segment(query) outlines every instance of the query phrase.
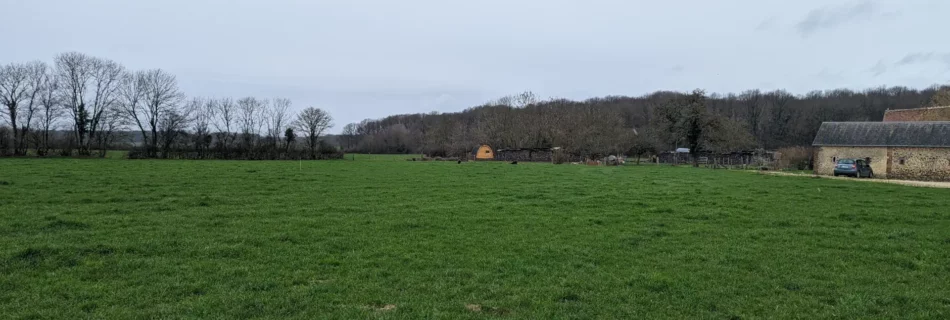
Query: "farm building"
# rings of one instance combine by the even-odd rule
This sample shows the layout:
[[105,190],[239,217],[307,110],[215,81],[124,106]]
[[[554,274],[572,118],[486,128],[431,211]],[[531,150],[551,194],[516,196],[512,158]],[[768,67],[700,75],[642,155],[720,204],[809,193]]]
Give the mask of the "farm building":
[[941,107],[918,108],[912,109],[908,109],[886,110],[884,115],[883,122],[889,122],[914,121],[950,121],[950,106],[943,106]]
[[842,158],[863,159],[870,158],[870,164],[875,176],[884,178],[901,179],[950,181],[950,121],[937,121],[895,122],[824,122],[820,127],[812,146],[816,147],[814,166],[816,174],[831,175],[837,160]]
[[472,157],[475,160],[492,160],[495,158],[495,154],[491,147],[484,144],[474,149],[473,148]]

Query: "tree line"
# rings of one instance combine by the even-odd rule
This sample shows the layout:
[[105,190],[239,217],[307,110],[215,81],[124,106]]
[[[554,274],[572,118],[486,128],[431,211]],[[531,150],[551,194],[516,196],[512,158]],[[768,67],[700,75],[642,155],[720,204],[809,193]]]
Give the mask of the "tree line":
[[950,105],[950,87],[933,87],[920,90],[903,87],[881,87],[858,91],[844,89],[817,91],[796,95],[783,90],[770,91],[750,90],[735,94],[707,94],[701,90],[690,92],[661,91],[637,97],[613,96],[576,101],[564,99],[541,99],[530,91],[504,97],[460,112],[393,115],[380,119],[370,119],[346,125],[338,141],[347,151],[377,153],[423,153],[435,156],[463,156],[482,143],[498,148],[520,148],[561,147],[576,155],[597,156],[612,154],[640,155],[662,153],[679,147],[690,148],[695,152],[731,152],[779,149],[785,147],[810,145],[821,123],[825,121],[881,121],[885,110],[914,108],[931,105]]
[[179,87],[175,76],[161,69],[129,70],[114,61],[77,52],[69,52],[56,55],[51,66],[41,61],[0,65],[0,102],[5,125],[0,126],[0,155],[16,155],[104,156],[106,151],[118,144],[133,145],[135,157],[152,158],[184,157],[191,158],[267,159],[272,158],[322,158],[329,154],[340,154],[336,149],[322,142],[323,135],[333,124],[332,116],[322,109],[311,107],[294,113],[290,99],[227,98],[186,97]]

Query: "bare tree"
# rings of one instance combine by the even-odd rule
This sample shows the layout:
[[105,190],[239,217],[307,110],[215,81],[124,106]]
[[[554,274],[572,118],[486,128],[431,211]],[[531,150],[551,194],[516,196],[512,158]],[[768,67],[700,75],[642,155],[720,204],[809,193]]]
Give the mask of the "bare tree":
[[98,58],[93,60],[92,68],[93,72],[92,83],[93,95],[91,104],[91,108],[89,114],[89,131],[88,129],[89,138],[85,146],[80,145],[80,153],[91,154],[91,143],[94,138],[100,144],[98,148],[104,151],[99,156],[105,156],[105,150],[106,146],[102,143],[108,143],[111,131],[104,131],[106,125],[112,125],[108,122],[120,120],[104,117],[116,117],[120,114],[117,110],[119,97],[118,90],[121,83],[121,77],[125,72],[123,67],[114,61]]
[[950,106],[950,86],[941,86],[932,97],[928,105],[931,107]]
[[148,132],[145,125],[149,124],[147,117],[148,113],[145,110],[144,96],[145,94],[145,71],[138,71],[134,73],[129,72],[125,74],[124,73],[119,92],[121,98],[120,103],[121,109],[130,122],[137,127],[141,135],[142,146],[150,146]]
[[281,136],[284,132],[288,118],[288,111],[292,103],[291,100],[284,98],[277,98],[273,100],[267,113],[267,125],[268,139],[272,142],[275,149],[279,147],[279,143],[282,141]]
[[238,124],[239,124],[242,137],[242,146],[246,151],[250,151],[253,146],[254,139],[258,136],[261,124],[261,119],[260,115],[263,111],[263,102],[253,97],[246,97],[237,101],[238,117]]
[[357,129],[358,125],[355,123],[349,123],[343,127],[342,134],[341,132],[340,140],[343,145],[343,150],[348,150],[355,146],[356,139],[358,138],[358,134]]
[[[151,140],[148,145],[149,148],[153,153],[158,146],[159,140],[159,131],[166,131],[162,126],[163,124],[174,125],[178,125],[181,119],[176,117],[187,113],[177,110],[184,96],[179,90],[176,77],[160,69],[153,69],[141,73],[143,109],[136,115],[146,122],[151,133]],[[174,130],[179,128],[171,128]]]
[[237,113],[236,106],[231,98],[223,98],[214,102],[213,112],[216,119],[214,122],[215,129],[218,135],[218,140],[222,147],[226,149],[231,147],[234,139],[233,131],[236,127]]
[[761,123],[765,107],[760,90],[748,90],[740,95],[740,98],[745,106],[746,112],[745,116],[747,120],[748,127],[753,136],[761,142],[760,129],[760,123]]
[[20,131],[18,125],[20,105],[28,97],[27,92],[30,91],[30,73],[26,64],[10,64],[5,66],[0,66],[0,101],[5,107],[4,112],[12,128],[14,138],[13,142],[14,150],[14,154],[19,154]]
[[768,126],[764,130],[768,137],[768,141],[764,141],[764,147],[769,148],[780,144],[784,141],[788,131],[789,123],[791,119],[792,113],[789,109],[789,102],[795,97],[791,94],[783,90],[777,90],[777,91],[766,93],[763,97],[769,106]]
[[216,105],[215,100],[211,99],[193,98],[186,106],[187,109],[192,109],[193,118],[192,125],[192,130],[194,134],[194,144],[197,151],[201,153],[210,148],[212,137],[211,138],[210,125],[213,118]]
[[484,105],[488,106],[502,106],[513,107],[515,104],[515,97],[510,95],[507,95],[494,100],[489,101]]
[[58,95],[60,88],[56,77],[49,73],[44,75],[44,84],[40,93],[39,100],[40,108],[37,119],[37,125],[41,131],[37,136],[36,150],[38,155],[43,156],[48,154],[51,147],[51,131],[55,126],[57,121],[62,115],[62,105]]
[[99,148],[99,157],[105,157],[109,147],[116,139],[117,130],[125,126],[127,118],[125,117],[120,108],[107,108],[102,114],[99,121],[99,128],[93,138],[95,141],[95,145]]
[[636,164],[640,164],[641,159],[644,155],[651,154],[655,154],[660,150],[657,150],[658,144],[652,131],[650,130],[642,130],[642,132],[634,132],[630,142],[630,147],[627,151],[628,155],[635,157]]
[[256,128],[254,128],[255,136],[258,140],[258,146],[260,146],[261,141],[264,141],[259,137],[267,135],[265,131],[266,126],[268,122],[268,113],[270,101],[265,99],[257,100],[258,104],[256,108],[255,116],[256,118],[254,122],[256,124]]
[[92,77],[91,66],[91,62],[94,58],[78,52],[70,52],[61,54],[55,57],[55,66],[57,78],[62,92],[62,105],[69,113],[72,119],[73,125],[73,138],[77,140],[86,138],[88,113],[85,101],[90,80]]
[[300,112],[298,115],[295,123],[298,128],[306,137],[309,149],[311,152],[311,157],[316,159],[316,150],[319,142],[319,138],[328,128],[332,127],[332,118],[329,113],[319,108],[309,107]]
[[519,108],[524,108],[531,105],[538,103],[540,101],[537,95],[530,91],[525,91],[516,95],[515,95],[513,99],[515,104],[514,107]]
[[30,62],[26,66],[28,89],[25,93],[26,97],[26,103],[23,110],[19,112],[21,127],[15,146],[20,155],[25,155],[28,148],[27,136],[31,134],[30,132],[34,117],[41,103],[41,93],[47,84],[48,76],[48,67],[45,62]]
[[73,119],[73,131],[81,155],[89,155],[91,151],[90,144],[97,134],[100,128],[102,117],[108,109],[116,107],[117,101],[119,97],[118,90],[124,72],[122,67],[113,61],[89,56],[75,52],[59,54],[55,59],[57,76],[60,82],[64,97],[63,102]]
[[178,139],[184,132],[188,125],[190,109],[184,108],[176,108],[162,114],[162,117],[159,122],[159,126],[162,130],[157,133],[161,136],[161,148],[163,156],[167,158],[172,148]]

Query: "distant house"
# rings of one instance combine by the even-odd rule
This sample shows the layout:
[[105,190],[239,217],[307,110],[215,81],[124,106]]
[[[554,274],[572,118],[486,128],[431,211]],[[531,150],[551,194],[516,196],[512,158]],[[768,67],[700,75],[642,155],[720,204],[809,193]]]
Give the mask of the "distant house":
[[941,107],[920,108],[910,109],[906,109],[886,110],[884,115],[883,122],[889,122],[914,121],[950,121],[950,106],[943,106]]
[[950,121],[928,121],[892,122],[826,122],[821,125],[813,143],[816,148],[814,167],[817,174],[831,175],[836,161],[843,158],[860,159],[869,158],[875,177],[899,179],[950,181]]

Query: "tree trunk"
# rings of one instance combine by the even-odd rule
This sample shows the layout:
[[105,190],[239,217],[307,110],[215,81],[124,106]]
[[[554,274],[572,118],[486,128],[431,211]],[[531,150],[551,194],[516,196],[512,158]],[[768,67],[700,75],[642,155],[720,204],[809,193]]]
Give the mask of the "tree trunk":
[[9,112],[10,120],[11,125],[13,133],[13,155],[19,155],[19,140],[20,142],[19,135],[20,135],[19,130],[17,126],[17,114],[16,110],[18,105],[14,102],[6,106]]
[[[25,156],[28,153],[29,145],[27,142],[27,138],[30,132],[29,122],[27,124],[21,127],[20,131],[19,143],[19,147],[21,154]],[[29,121],[30,117],[27,117],[28,121]]]
[[152,125],[151,131],[152,135],[150,138],[151,142],[149,144],[148,149],[149,154],[153,157],[157,155],[157,142],[158,144],[157,137],[158,137],[157,133],[157,129],[155,125]]

